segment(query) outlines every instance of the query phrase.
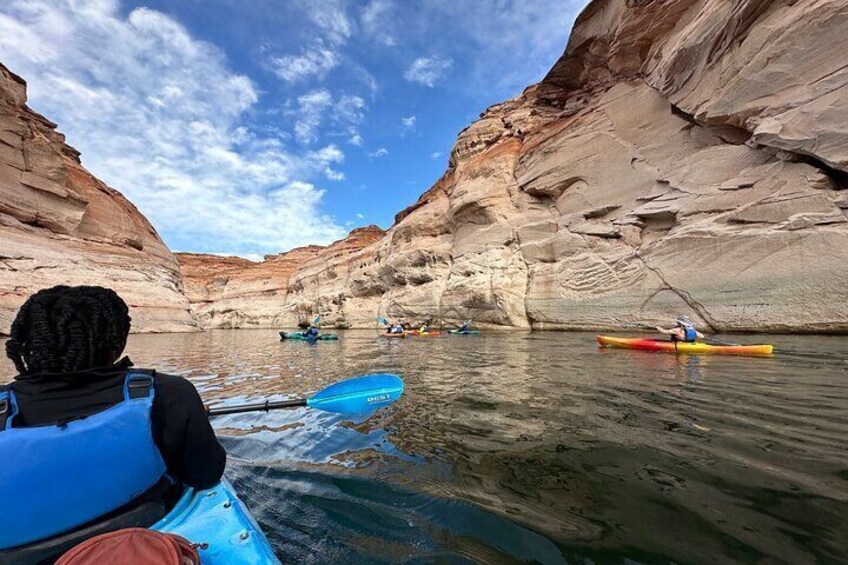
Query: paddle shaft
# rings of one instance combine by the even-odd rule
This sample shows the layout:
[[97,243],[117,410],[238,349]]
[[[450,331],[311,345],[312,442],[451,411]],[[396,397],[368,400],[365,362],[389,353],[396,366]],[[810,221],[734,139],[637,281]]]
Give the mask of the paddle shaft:
[[[738,346],[741,344],[728,342],[716,339],[709,337],[705,336],[701,339],[708,343],[712,343],[721,345],[734,346]],[[647,324],[635,323],[626,323],[621,325],[624,327],[640,328],[649,330],[656,331],[656,326],[652,326]]]
[[291,399],[293,400],[273,401],[266,401],[258,403],[246,404],[234,406],[226,406],[207,408],[207,414],[211,416],[231,414],[255,412],[294,408],[307,406],[307,399]]

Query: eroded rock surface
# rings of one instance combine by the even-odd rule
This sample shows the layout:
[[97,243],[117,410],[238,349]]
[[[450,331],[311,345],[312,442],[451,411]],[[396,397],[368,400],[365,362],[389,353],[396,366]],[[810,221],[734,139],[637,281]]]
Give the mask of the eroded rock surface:
[[134,206],[120,194],[95,178],[80,165],[79,154],[65,142],[55,125],[26,107],[26,83],[0,64],[0,333],[7,333],[18,307],[36,290],[58,284],[109,286],[118,292],[130,306],[134,331],[185,331],[198,329],[182,291],[177,262],[150,224]]
[[[471,317],[479,324],[544,328],[607,328],[684,314],[715,330],[800,331],[848,331],[848,125],[848,1],[795,2],[787,0],[596,0],[580,15],[565,52],[546,78],[517,98],[492,107],[458,136],[446,174],[415,204],[397,216],[395,225],[372,243],[319,251],[280,280],[265,309],[282,312],[266,323],[290,321],[308,312],[322,314],[324,321],[371,327],[376,314],[454,321]],[[249,310],[244,304],[227,315],[235,320]]]
[[[346,238],[328,246],[307,246],[276,255],[268,255],[261,263],[235,257],[221,257],[212,255],[183,253],[177,253],[186,293],[201,324],[208,328],[275,327],[292,327],[302,320],[312,320],[321,304],[328,302],[324,309],[332,308],[332,298],[305,294],[305,280],[310,272],[316,273],[320,281],[315,282],[316,287],[321,286],[325,294],[334,280],[346,276],[346,265],[358,251],[383,237],[384,231],[374,225],[352,231]],[[332,320],[339,324],[345,320],[336,313]]]

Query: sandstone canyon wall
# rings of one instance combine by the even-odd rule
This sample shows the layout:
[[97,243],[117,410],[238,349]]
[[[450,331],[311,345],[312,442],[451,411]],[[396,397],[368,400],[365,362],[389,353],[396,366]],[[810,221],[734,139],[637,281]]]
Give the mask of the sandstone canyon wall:
[[7,333],[18,307],[36,290],[58,284],[104,285],[115,289],[130,306],[134,331],[185,331],[198,329],[182,290],[177,262],[150,224],[127,199],[95,178],[80,165],[79,155],[48,120],[26,108],[26,83],[0,64],[0,334]]
[[[235,257],[220,257],[203,254],[177,253],[185,286],[185,290],[200,323],[206,328],[292,327],[301,320],[312,319],[318,311],[330,313],[332,323],[342,326],[347,326],[344,309],[335,301],[344,298],[346,282],[346,265],[359,255],[360,250],[383,238],[386,233],[375,225],[354,230],[344,239],[327,246],[306,246],[276,255],[266,256],[265,260],[258,263]],[[317,283],[321,290],[306,300],[297,297],[303,286],[299,282],[306,273],[312,273],[320,279]],[[342,271],[345,276],[339,277],[337,271]]]
[[[848,3],[844,0],[594,0],[579,17],[566,50],[545,79],[515,99],[490,108],[457,138],[446,174],[377,241],[342,253],[318,253],[281,279],[274,301],[275,323],[293,323],[306,312],[323,314],[324,320],[371,327],[375,314],[454,321],[472,316],[480,324],[543,328],[607,328],[630,322],[665,319],[683,312],[712,330],[801,331],[848,331],[848,68]],[[241,294],[237,284],[228,286],[232,296]]]

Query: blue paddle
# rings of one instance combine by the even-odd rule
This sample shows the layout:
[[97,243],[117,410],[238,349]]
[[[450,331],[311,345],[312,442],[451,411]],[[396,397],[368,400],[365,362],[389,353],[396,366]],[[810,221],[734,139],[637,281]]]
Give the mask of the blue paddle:
[[329,412],[352,414],[366,412],[389,405],[399,399],[404,390],[404,383],[399,376],[391,374],[373,374],[355,377],[332,384],[309,398],[275,401],[270,401],[232,406],[226,406],[207,408],[207,414],[210,416],[302,407],[310,407]]

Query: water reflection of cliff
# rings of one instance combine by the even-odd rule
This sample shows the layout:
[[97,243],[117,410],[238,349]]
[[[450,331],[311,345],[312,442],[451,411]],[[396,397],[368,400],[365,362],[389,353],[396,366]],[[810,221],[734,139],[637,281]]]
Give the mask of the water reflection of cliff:
[[[455,545],[463,529],[440,514],[470,504],[514,526],[512,544],[539,535],[555,543],[565,557],[614,560],[625,555],[634,559],[700,562],[777,558],[803,562],[838,555],[848,503],[839,446],[848,433],[844,414],[846,390],[834,385],[844,374],[844,341],[837,338],[777,338],[780,348],[816,351],[815,357],[791,356],[762,359],[707,357],[598,350],[591,334],[516,333],[389,342],[368,331],[344,332],[336,343],[280,343],[273,332],[256,330],[178,336],[133,336],[131,346],[136,363],[183,372],[197,380],[207,401],[254,398],[270,394],[301,395],[355,374],[378,371],[400,372],[408,385],[405,397],[390,409],[359,419],[307,411],[235,416],[215,421],[233,458],[251,461],[258,469],[239,477],[255,500],[290,528],[304,526],[273,511],[292,496],[322,520],[328,537],[371,514],[407,515],[410,523],[432,528]],[[471,528],[470,546],[488,555],[493,541]],[[325,494],[337,488],[344,491],[335,503],[307,493],[310,484]],[[420,540],[409,531],[388,541],[403,547]],[[410,496],[402,511],[381,508]],[[377,543],[379,536],[368,534],[360,543]],[[507,561],[522,553],[511,544]],[[468,519],[482,521],[487,514],[470,513]],[[384,489],[392,493],[389,503],[379,497]],[[349,538],[344,547],[363,550]]]

